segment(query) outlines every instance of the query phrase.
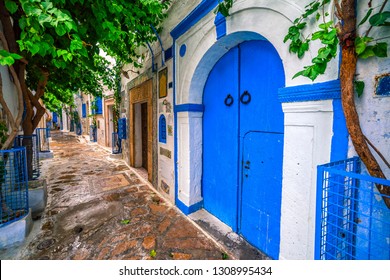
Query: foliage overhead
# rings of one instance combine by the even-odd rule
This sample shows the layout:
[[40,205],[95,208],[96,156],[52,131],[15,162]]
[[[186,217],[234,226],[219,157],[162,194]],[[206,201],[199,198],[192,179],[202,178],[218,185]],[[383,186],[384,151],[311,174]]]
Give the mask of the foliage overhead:
[[[373,38],[368,35],[373,27],[390,26],[390,12],[382,10],[387,1],[383,1],[383,4],[377,7],[371,7],[371,1],[368,2],[369,8],[357,27],[363,28],[365,24],[369,23],[368,27],[366,27],[366,31],[361,34],[350,34],[350,38],[339,38],[339,31],[341,22],[335,22],[327,11],[330,10],[328,6],[334,4],[329,0],[316,0],[307,5],[303,14],[295,20],[284,39],[285,44],[290,40],[289,51],[296,54],[301,59],[308,50],[312,41],[320,41],[322,46],[317,52],[317,56],[312,59],[312,65],[305,66],[303,70],[297,73],[294,77],[300,76],[304,76],[314,80],[320,75],[325,73],[328,64],[336,55],[340,44],[344,47],[348,47],[354,45],[358,58],[364,59],[372,57],[387,57],[387,49],[388,45],[385,40],[389,37],[379,38]],[[303,34],[308,23],[314,15],[318,26],[318,30],[306,36]],[[356,81],[355,85],[359,96],[363,93],[364,84],[360,81]],[[340,18],[343,16],[339,14],[336,8],[336,18]]]
[[158,28],[161,21],[164,17],[164,10],[169,6],[169,1],[149,0],[137,0],[129,1],[125,0],[105,1],[83,0],[3,0],[6,7],[14,21],[14,30],[17,47],[8,52],[4,50],[0,51],[0,64],[5,65],[11,65],[23,57],[28,63],[26,67],[27,72],[26,85],[34,91],[42,77],[42,71],[50,73],[45,91],[51,95],[44,101],[57,100],[63,102],[69,100],[68,95],[70,91],[76,92],[79,88],[84,92],[100,96],[103,90],[103,85],[113,89],[116,85],[111,63],[106,56],[101,55],[102,51],[119,63],[136,63],[137,49],[141,46],[156,39],[151,26]]

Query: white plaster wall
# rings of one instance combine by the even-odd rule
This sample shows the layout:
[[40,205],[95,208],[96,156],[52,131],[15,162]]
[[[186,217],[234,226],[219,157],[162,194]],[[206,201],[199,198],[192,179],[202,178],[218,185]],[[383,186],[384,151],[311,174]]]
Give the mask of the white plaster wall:
[[[389,162],[390,158],[390,96],[386,96],[380,97],[375,95],[375,77],[383,74],[390,73],[390,58],[372,58],[364,60],[360,59],[357,66],[357,79],[365,82],[365,88],[362,98],[356,98],[356,104],[363,132],[367,137],[378,149]],[[372,28],[370,36],[374,38],[382,38],[388,36],[388,27]],[[372,150],[387,178],[390,179],[390,169],[384,163],[376,153]],[[358,22],[363,18],[366,13],[367,8],[365,4],[359,11],[358,16]],[[352,143],[350,143],[349,156],[355,156],[356,153]],[[365,25],[359,29],[359,34],[364,34],[369,25]],[[376,8],[382,1],[374,0],[372,5]],[[385,10],[390,11],[390,3],[388,3]],[[390,53],[390,45],[388,48],[388,56]],[[389,45],[389,38],[386,40]]]
[[[171,151],[171,158],[161,155],[158,150],[158,187],[159,189],[162,180],[168,185],[170,189],[168,194],[161,190],[161,193],[168,199],[173,202],[175,198],[175,180],[174,157],[174,134],[175,132],[173,110],[173,88],[168,88],[168,94],[166,98],[157,99],[157,113],[156,120],[158,121],[160,114],[164,114],[166,118],[167,130],[167,143],[158,143],[158,149],[163,148]],[[162,41],[163,47],[165,50],[172,46],[173,40],[170,33],[202,0],[174,0],[168,11],[168,15],[163,24],[161,33],[159,34]],[[143,54],[145,58],[138,61],[143,64],[141,68],[135,68],[131,65],[126,65],[123,71],[128,71],[129,79],[122,75],[122,89],[128,94],[130,88],[127,87],[127,84],[138,76],[138,73],[144,73],[151,68],[152,62],[151,54],[147,46],[139,49],[139,54]],[[168,83],[173,82],[173,59],[166,61],[164,66],[162,65],[161,48],[159,42],[157,41],[150,44],[153,50],[155,57],[155,63],[157,63],[158,71],[155,73],[156,77],[158,72],[166,66],[168,70]],[[168,126],[172,126],[172,135],[168,135]],[[128,112],[123,117],[129,119]],[[163,104],[165,99],[169,106]],[[158,140],[158,130],[156,136]],[[124,151],[125,155],[129,151]]]
[[[2,81],[3,87],[2,87],[4,99],[8,106],[14,117],[16,117],[18,112],[18,106],[17,91],[15,86],[11,79],[8,68],[7,66],[0,66],[0,70]],[[0,49],[3,49],[2,43],[0,41]],[[2,27],[0,22],[0,30],[2,30]]]
[[17,93],[16,88],[12,81],[11,82],[10,76],[8,71],[8,67],[4,66],[0,66],[0,71],[2,79],[3,87],[4,88],[2,88],[5,101],[6,102],[14,117],[18,116],[17,115],[18,110],[18,106]]
[[332,136],[333,114],[333,109],[332,100],[320,101],[288,103],[283,104],[283,109],[285,116],[285,131],[283,175],[282,203],[280,259],[314,259],[314,246],[316,203],[316,171],[318,164],[329,163]]
[[62,131],[67,132],[69,131],[68,122],[68,115],[64,109],[62,111]]

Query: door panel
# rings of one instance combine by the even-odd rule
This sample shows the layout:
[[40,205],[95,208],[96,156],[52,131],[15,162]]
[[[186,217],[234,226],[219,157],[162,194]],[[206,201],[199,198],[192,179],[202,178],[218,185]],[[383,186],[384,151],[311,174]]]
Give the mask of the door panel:
[[243,170],[242,199],[242,206],[240,231],[250,243],[259,248],[268,255],[274,258],[278,257],[280,236],[279,232],[280,228],[280,213],[282,174],[283,142],[283,134],[279,133],[269,133],[252,131],[246,134],[244,138],[243,157],[244,166]]
[[240,92],[241,96],[247,90],[251,96],[251,102],[245,105],[241,103],[240,117],[241,121],[241,136],[243,137],[247,132],[252,130],[283,133],[284,129],[283,117],[284,117],[281,105],[277,97],[278,89],[284,86],[284,76],[282,63],[277,53],[271,44],[266,41],[250,41],[240,44]]
[[[203,148],[203,188],[204,208],[229,226],[236,227],[238,178],[238,152],[237,148],[238,142],[238,102],[237,98],[238,94],[238,48],[234,48],[218,61],[211,72],[205,86],[203,103],[205,108],[204,113],[203,132],[204,130]],[[227,105],[233,100],[231,106],[225,105],[225,100],[229,93],[233,98],[227,100]]]

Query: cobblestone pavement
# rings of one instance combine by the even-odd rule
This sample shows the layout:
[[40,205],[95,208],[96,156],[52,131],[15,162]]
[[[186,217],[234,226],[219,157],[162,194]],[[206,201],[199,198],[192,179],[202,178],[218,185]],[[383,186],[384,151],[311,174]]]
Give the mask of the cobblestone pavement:
[[194,223],[156,193],[145,181],[130,169],[122,160],[115,158],[107,151],[95,144],[79,142],[76,136],[67,133],[55,132],[52,135],[51,149],[54,153],[54,158],[42,160],[42,178],[46,178],[48,190],[48,202],[40,221],[40,226],[32,239],[19,254],[20,259],[71,259],[75,260],[114,259],[196,259],[201,260],[226,258],[225,252],[231,260],[235,258]]

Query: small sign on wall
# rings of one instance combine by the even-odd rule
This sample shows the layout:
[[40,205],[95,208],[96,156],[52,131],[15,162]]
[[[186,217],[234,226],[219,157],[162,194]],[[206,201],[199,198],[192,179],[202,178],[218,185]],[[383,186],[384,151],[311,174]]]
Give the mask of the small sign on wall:
[[170,188],[162,179],[161,182],[161,189],[167,194],[171,193],[170,192]]
[[159,71],[158,75],[159,87],[159,98],[163,98],[167,96],[167,68],[165,68],[160,71]]
[[173,136],[173,129],[172,125],[169,125],[167,126],[168,136]]

